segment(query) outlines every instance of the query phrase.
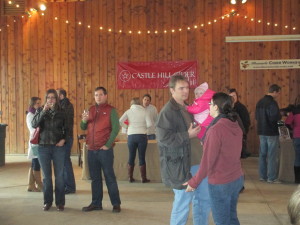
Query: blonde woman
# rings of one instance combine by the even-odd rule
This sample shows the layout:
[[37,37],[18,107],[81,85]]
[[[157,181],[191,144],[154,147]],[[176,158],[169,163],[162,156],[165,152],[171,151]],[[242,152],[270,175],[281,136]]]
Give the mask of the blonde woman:
[[[29,142],[28,147],[28,159],[32,160],[28,175],[28,186],[27,191],[32,192],[41,192],[43,188],[43,183],[42,185],[41,177],[40,164],[38,160],[37,151],[38,145],[34,145]],[[29,108],[27,112],[26,118],[26,122],[28,129],[30,133],[29,139],[29,141],[32,136],[34,131],[34,129],[31,124],[32,121],[37,109],[39,108],[41,103],[41,99],[38,97],[32,97],[30,100]]]

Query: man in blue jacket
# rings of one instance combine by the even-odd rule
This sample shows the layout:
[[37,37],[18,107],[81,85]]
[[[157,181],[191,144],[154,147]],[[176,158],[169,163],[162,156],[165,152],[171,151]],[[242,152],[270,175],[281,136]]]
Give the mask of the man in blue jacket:
[[279,96],[281,89],[277,84],[274,84],[269,87],[269,93],[257,102],[256,108],[255,117],[257,121],[257,132],[259,136],[260,142],[259,165],[259,173],[261,181],[266,181],[269,183],[280,183],[277,178],[278,178],[278,167],[279,139],[279,135],[277,123],[281,118],[281,116],[278,105],[275,99]]

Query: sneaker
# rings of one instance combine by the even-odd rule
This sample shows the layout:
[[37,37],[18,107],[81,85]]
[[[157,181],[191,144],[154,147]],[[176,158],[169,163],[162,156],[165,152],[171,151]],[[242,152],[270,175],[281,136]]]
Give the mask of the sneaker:
[[280,180],[276,179],[274,180],[268,180],[267,182],[271,184],[281,184],[282,182]]
[[266,182],[266,179],[260,178],[259,181],[264,182]]

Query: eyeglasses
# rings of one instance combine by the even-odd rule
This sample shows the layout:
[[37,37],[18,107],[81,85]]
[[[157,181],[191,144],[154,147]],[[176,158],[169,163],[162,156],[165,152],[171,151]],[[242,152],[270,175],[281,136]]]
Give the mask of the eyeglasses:
[[57,99],[55,97],[51,96],[47,96],[47,99]]

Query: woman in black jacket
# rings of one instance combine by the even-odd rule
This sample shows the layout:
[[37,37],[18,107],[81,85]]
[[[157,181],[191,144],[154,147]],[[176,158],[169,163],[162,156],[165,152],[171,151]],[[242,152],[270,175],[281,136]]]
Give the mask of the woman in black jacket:
[[51,161],[53,161],[55,180],[55,201],[58,211],[63,211],[64,209],[65,202],[64,181],[63,176],[65,152],[65,138],[67,134],[66,123],[66,117],[65,112],[60,108],[58,96],[55,89],[49,89],[46,93],[44,107],[37,112],[34,117],[32,123],[33,128],[40,127],[39,145],[38,152],[38,158],[42,168],[44,188],[43,187],[44,201],[44,205],[43,210],[47,211],[51,208],[53,200],[53,191],[52,174]]

